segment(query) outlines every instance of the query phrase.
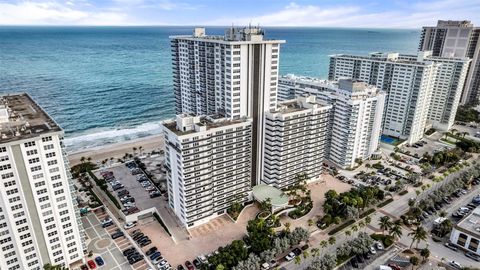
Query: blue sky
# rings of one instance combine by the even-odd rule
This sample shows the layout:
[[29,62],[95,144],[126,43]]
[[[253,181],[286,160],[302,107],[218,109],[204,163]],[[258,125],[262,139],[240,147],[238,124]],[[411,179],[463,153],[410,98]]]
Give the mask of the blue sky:
[[273,0],[123,0],[33,0],[29,1],[21,0],[0,0],[0,25],[199,25],[245,25],[249,23],[265,26],[300,26],[397,28],[418,28],[424,25],[434,25],[438,19],[469,20],[480,26],[480,0],[427,0],[423,1],[403,0],[365,0],[361,1],[349,0],[299,0],[295,1]]

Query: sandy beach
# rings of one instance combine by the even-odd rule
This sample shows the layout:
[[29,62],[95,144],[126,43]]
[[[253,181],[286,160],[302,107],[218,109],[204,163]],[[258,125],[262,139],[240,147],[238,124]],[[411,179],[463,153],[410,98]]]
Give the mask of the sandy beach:
[[92,160],[92,162],[101,162],[102,160],[109,159],[113,157],[115,161],[119,158],[121,158],[127,153],[133,154],[133,147],[137,147],[136,153],[140,153],[138,149],[141,145],[142,149],[142,153],[147,153],[156,150],[156,151],[163,150],[164,142],[163,135],[155,135],[147,137],[103,146],[86,149],[76,152],[68,153],[68,158],[72,166],[80,163],[80,159],[83,157],[88,158],[89,156]]

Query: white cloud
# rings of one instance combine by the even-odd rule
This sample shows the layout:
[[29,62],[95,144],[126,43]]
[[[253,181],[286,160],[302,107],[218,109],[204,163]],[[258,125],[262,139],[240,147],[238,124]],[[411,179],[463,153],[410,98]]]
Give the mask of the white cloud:
[[28,1],[26,2],[20,2],[15,4],[11,3],[0,3],[0,25],[122,25],[127,24],[126,18],[126,14],[118,12],[106,11],[88,11],[77,8],[74,1],[65,2],[64,4],[55,1],[35,2]]
[[434,25],[438,19],[464,20],[463,19],[471,20],[478,25],[480,21],[474,21],[479,20],[480,8],[480,0],[435,0],[419,2],[410,6],[404,6],[400,7],[391,6],[387,11],[370,11],[370,4],[341,5],[325,7],[318,5],[300,5],[294,2],[290,3],[282,9],[271,13],[257,16],[235,18],[227,17],[223,17],[206,22],[207,25],[229,25],[232,23],[244,25],[250,23],[268,26],[316,26],[339,27],[361,27],[384,28],[388,27],[403,28],[418,28],[423,25]]

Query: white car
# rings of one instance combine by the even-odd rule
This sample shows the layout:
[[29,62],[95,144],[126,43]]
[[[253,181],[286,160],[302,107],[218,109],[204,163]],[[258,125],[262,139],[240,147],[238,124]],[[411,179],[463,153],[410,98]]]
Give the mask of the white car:
[[449,264],[453,267],[457,269],[462,269],[461,263],[460,265],[459,263],[454,261],[450,261]]
[[156,264],[163,266],[167,263],[165,259],[161,256],[160,256],[156,258],[152,261],[152,263],[158,265]]
[[128,222],[124,225],[124,229],[128,229],[132,228],[136,226],[136,222]]
[[376,251],[374,247],[372,246],[371,245],[370,250],[371,254],[376,254]]
[[376,249],[379,250],[383,250],[384,248],[382,244],[383,243],[377,242],[375,244]]
[[112,222],[112,219],[108,217],[106,218],[102,221],[100,222],[103,224],[109,223]]
[[286,255],[285,259],[288,261],[292,261],[296,256],[293,252],[290,252],[290,253]]

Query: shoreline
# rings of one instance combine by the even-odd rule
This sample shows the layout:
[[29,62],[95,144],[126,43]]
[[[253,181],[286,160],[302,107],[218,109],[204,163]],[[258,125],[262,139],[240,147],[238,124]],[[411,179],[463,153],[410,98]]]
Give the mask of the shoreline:
[[163,135],[152,135],[146,137],[110,144],[80,150],[75,152],[67,153],[67,157],[70,162],[70,165],[73,166],[79,164],[82,157],[88,158],[89,157],[91,158],[91,162],[95,163],[99,163],[103,160],[112,158],[113,156],[115,163],[117,159],[124,157],[125,153],[133,154],[133,147],[137,147],[136,153],[140,153],[138,149],[141,145],[143,153],[147,153],[156,150],[163,150],[164,146],[164,140]]

